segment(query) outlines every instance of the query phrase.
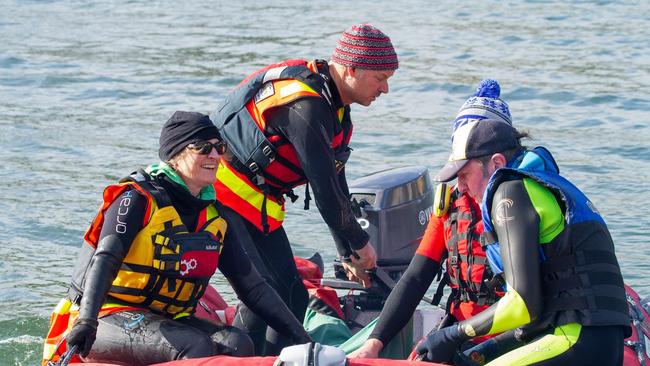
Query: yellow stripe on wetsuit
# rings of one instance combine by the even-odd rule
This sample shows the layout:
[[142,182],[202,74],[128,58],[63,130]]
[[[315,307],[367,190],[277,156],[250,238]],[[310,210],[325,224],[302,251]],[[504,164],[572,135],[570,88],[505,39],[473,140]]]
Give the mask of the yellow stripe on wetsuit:
[[546,335],[535,341],[507,353],[488,363],[486,366],[529,365],[556,357],[570,349],[574,345],[576,344],[580,336],[582,326],[577,323],[570,323],[555,328],[554,333]]

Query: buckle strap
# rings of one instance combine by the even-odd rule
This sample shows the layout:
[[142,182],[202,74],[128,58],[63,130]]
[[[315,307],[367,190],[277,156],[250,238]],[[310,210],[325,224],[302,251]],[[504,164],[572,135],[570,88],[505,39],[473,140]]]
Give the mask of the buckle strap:
[[605,310],[619,312],[627,314],[628,308],[626,301],[614,297],[598,296],[577,296],[579,297],[561,298],[545,298],[545,308],[552,312],[574,310]]
[[485,231],[480,235],[480,240],[482,247],[486,247],[487,246],[495,243],[498,241],[495,233],[490,231]]
[[576,267],[590,264],[603,263],[617,265],[618,263],[615,256],[611,251],[595,250],[588,251],[579,251],[573,254],[554,258],[548,258],[541,266],[543,276],[545,275],[556,272],[572,269]]
[[586,273],[578,274],[568,277],[546,282],[544,286],[545,288],[545,293],[550,296],[555,295],[561,292],[581,287],[587,287],[591,285],[605,285],[622,286],[623,280],[619,272],[593,272],[591,273]]
[[438,285],[435,293],[430,304],[438,306],[442,298],[444,289],[447,284],[449,284],[450,279],[448,273],[449,272],[445,272],[440,281]]

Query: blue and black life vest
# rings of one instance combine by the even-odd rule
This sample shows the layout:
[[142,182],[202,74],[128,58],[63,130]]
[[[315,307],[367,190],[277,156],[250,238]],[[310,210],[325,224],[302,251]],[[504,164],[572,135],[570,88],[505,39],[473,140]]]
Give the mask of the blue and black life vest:
[[540,246],[542,276],[544,296],[544,319],[557,326],[573,322],[588,326],[609,325],[621,325],[629,327],[630,322],[621,272],[615,255],[613,242],[604,220],[590,200],[573,184],[559,175],[559,169],[549,151],[542,147],[537,147],[514,158],[508,167],[497,170],[490,179],[482,203],[482,213],[484,220],[484,240],[489,263],[496,274],[503,272],[503,266],[499,250],[499,244],[492,222],[491,214],[492,200],[497,187],[504,181],[529,178],[539,183],[553,193],[564,214],[565,225],[563,230],[548,243]]

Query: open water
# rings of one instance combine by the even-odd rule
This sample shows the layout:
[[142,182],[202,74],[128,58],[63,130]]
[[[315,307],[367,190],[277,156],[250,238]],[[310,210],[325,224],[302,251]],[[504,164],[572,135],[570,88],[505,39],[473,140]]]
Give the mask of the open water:
[[[482,77],[498,78],[516,125],[531,132],[535,140],[529,143],[546,145],[554,152],[564,174],[587,192],[609,223],[625,279],[644,296],[650,295],[648,231],[650,226],[650,126],[650,1],[491,1],[471,2],[365,1],[306,2],[294,0],[276,1],[140,1],[132,0],[36,1],[0,0],[0,180],[4,187],[0,192],[0,365],[37,365],[50,311],[63,294],[84,231],[100,204],[102,188],[137,168],[155,161],[160,126],[176,110],[191,110],[209,113],[232,87],[247,74],[267,64],[289,58],[328,58],[340,33],[351,24],[370,21],[391,36],[400,57],[400,68],[390,83],[391,91],[367,108],[354,106],[355,134],[352,145],[355,150],[347,170],[351,179],[385,168],[416,164],[438,169],[448,155],[451,120]],[[287,230],[298,256],[319,250],[329,263],[335,255],[328,232],[315,209],[305,213],[298,204],[288,206]]]

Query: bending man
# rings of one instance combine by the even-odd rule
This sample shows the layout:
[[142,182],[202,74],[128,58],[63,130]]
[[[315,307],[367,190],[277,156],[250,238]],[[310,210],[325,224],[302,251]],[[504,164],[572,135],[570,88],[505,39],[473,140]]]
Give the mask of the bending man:
[[[215,186],[218,198],[227,208],[223,216],[243,218],[242,224],[233,229],[239,234],[251,237],[246,250],[256,267],[275,289],[299,320],[303,320],[309,297],[297,272],[288,238],[283,228],[285,196],[296,200],[293,188],[308,183],[305,193],[305,209],[309,203],[311,187],[318,210],[329,227],[350,279],[357,279],[370,286],[365,270],[376,267],[376,255],[368,236],[358,224],[351,208],[344,166],[350,152],[349,143],[352,132],[349,104],[368,106],[380,95],[389,91],[388,80],[398,67],[398,60],[389,38],[373,26],[361,24],[351,27],[343,33],[329,63],[322,60],[293,60],[271,65],[251,75],[240,84],[217,110],[213,118],[231,149],[219,167]],[[270,329],[265,342],[266,324],[244,305],[240,307],[235,325],[248,329],[255,343],[257,354],[276,355],[285,343]]]
[[[389,296],[373,331],[362,347],[353,353],[351,357],[376,358],[384,347],[408,322],[420,301],[440,269],[442,261],[446,258],[446,273],[443,281],[451,286],[451,293],[447,301],[447,310],[448,317],[445,323],[465,320],[485,310],[498,299],[499,293],[491,281],[494,276],[487,263],[480,239],[483,229],[479,204],[470,197],[466,192],[462,193],[455,187],[442,186],[436,197],[441,202],[434,202],[435,209],[417,250],[408,268]],[[474,95],[462,105],[453,123],[453,132],[466,123],[492,118],[511,124],[511,117],[507,103],[500,99],[500,86],[495,80],[485,79],[478,86]],[[485,338],[477,338],[477,342]]]

